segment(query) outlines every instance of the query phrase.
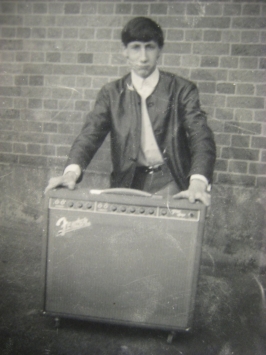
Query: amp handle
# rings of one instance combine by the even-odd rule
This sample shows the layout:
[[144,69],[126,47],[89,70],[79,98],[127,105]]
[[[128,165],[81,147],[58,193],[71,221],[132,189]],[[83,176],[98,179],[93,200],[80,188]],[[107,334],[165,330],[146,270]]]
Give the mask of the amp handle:
[[152,195],[152,194],[147,192],[135,189],[127,188],[108,188],[110,189],[96,190],[90,190],[90,193],[93,194],[110,194],[123,195],[136,196],[147,197],[151,197]]

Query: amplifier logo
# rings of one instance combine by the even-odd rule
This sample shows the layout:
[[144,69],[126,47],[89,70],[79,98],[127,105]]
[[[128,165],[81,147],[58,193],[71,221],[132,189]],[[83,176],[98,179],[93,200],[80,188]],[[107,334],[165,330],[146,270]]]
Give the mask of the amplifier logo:
[[62,217],[56,222],[56,226],[60,227],[59,231],[57,232],[56,237],[61,236],[65,236],[65,234],[70,233],[68,232],[74,231],[87,227],[91,226],[91,222],[86,218],[79,218],[74,221],[68,221],[65,217]]

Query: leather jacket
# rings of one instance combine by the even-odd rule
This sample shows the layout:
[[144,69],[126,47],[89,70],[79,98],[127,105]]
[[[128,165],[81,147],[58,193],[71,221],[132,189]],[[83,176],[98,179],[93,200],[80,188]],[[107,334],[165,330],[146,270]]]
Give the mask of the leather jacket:
[[[185,79],[171,73],[160,71],[160,79],[154,91],[146,100],[148,111],[158,146],[177,184],[181,190],[187,189],[189,182],[189,177],[193,174],[200,174],[205,176],[211,183],[216,153],[213,134],[207,124],[206,115],[200,108],[198,91],[195,84]],[[130,187],[134,176],[140,144],[141,130],[141,98],[132,86],[131,75],[128,74],[120,79],[104,85],[97,97],[94,109],[88,115],[81,132],[74,142],[70,151],[67,164],[78,164],[84,171],[110,131],[111,137],[111,153],[113,169],[111,176],[111,187]]]

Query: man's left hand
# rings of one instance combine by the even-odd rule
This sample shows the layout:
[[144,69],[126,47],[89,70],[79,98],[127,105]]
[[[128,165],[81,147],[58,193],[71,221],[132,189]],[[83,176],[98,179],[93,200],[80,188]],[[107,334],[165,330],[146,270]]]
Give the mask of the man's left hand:
[[206,189],[206,184],[202,181],[198,179],[194,179],[190,181],[190,184],[188,190],[182,191],[179,193],[173,196],[174,199],[180,199],[187,198],[191,203],[195,203],[196,200],[203,202],[206,206],[210,206],[211,200],[210,192],[209,194]]

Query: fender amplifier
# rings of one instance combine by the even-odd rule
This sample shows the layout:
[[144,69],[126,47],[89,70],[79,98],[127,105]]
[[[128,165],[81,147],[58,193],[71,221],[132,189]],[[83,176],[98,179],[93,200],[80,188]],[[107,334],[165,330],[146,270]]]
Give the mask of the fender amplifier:
[[111,189],[100,191],[81,189],[70,191],[66,189],[51,190],[46,199],[46,226],[44,235],[43,262],[45,276],[43,313],[57,317],[71,317],[96,321],[109,322],[170,330],[189,330],[192,321],[200,259],[206,207],[200,203],[191,204],[186,200],[167,199],[136,190],[128,189]]

